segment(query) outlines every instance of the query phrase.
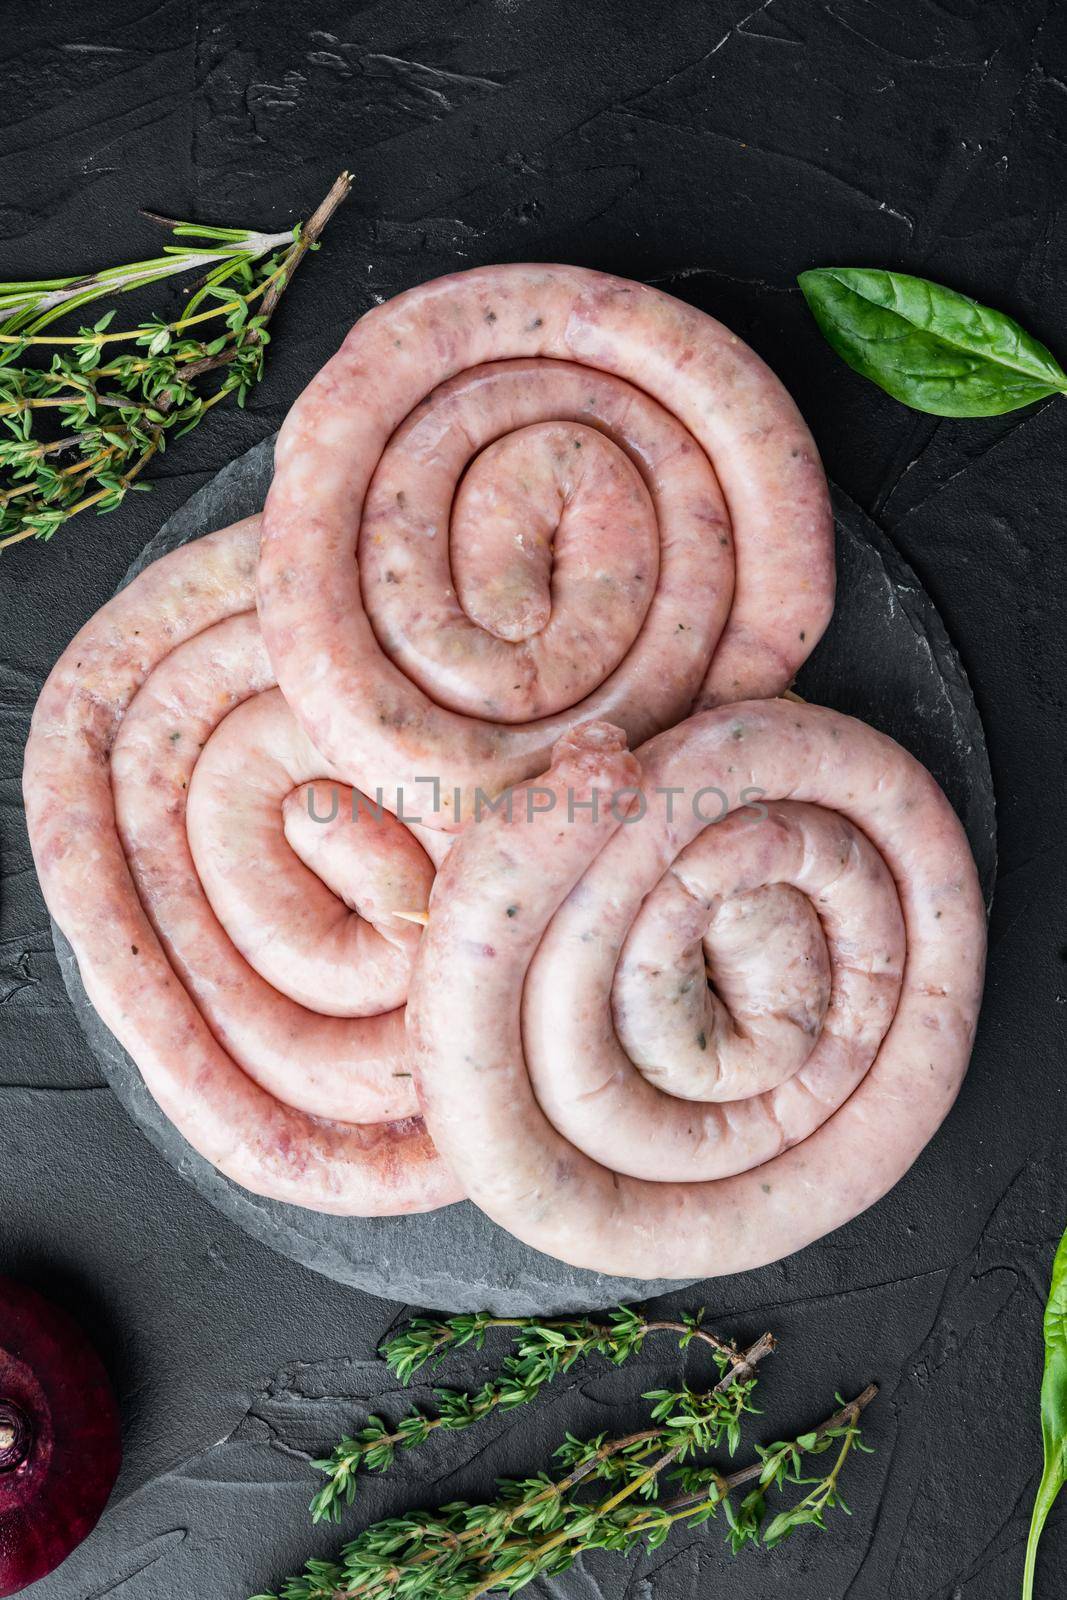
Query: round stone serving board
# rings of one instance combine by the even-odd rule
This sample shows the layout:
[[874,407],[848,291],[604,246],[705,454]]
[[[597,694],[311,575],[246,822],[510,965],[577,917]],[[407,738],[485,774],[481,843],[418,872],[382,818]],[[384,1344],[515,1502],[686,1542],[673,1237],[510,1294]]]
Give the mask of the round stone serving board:
[[[98,1018],[86,996],[72,952],[59,930],[53,927],[57,955],[74,1010],[105,1075],[129,1114],[181,1176],[247,1233],[317,1272],[384,1297],[447,1311],[488,1309],[507,1315],[560,1313],[652,1296],[676,1285],[616,1278],[571,1268],[519,1243],[466,1201],[427,1215],[366,1219],[329,1216],[255,1196],[229,1181],[189,1146],[152,1100],[134,1063]],[[982,728],[965,673],[930,597],[882,533],[845,496],[835,492],[839,596],[831,627],[797,681],[802,697],[834,706],[887,731],[925,763],[939,780],[966,826],[988,902],[996,867],[993,786]],[[126,575],[127,583],[152,561],[178,546],[260,509],[271,477],[273,441],[268,439],[225,467],[161,528]]]

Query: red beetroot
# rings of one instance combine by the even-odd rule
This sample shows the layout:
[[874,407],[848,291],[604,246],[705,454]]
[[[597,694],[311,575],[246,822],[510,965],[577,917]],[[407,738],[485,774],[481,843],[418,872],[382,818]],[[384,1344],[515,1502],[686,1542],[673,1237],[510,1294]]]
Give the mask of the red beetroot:
[[73,1320],[31,1290],[0,1276],[0,1596],[10,1596],[55,1569],[86,1536],[100,1517],[117,1475],[121,1454],[119,1422],[114,1397],[99,1358]]

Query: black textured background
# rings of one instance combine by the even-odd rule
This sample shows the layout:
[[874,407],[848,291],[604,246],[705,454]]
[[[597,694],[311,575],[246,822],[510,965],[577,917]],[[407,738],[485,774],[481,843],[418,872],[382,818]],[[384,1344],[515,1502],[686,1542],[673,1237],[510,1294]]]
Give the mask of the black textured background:
[[[1063,845],[1067,410],[1057,401],[990,423],[939,422],[910,414],[848,372],[819,341],[792,281],[816,263],[890,264],[942,279],[1014,312],[1063,355],[1067,344],[1063,202],[1067,184],[1067,8],[1034,0],[752,0],[583,5],[567,0],[400,0],[361,4],[89,3],[4,6],[0,50],[0,277],[74,271],[158,248],[138,205],[212,221],[282,226],[306,210],[346,164],[357,188],[280,311],[267,379],[245,414],[220,408],[154,472],[156,493],[0,562],[0,863],[0,1263],[77,1306],[106,1353],[122,1399],[128,1456],[115,1504],[87,1546],[37,1592],[43,1600],[240,1600],[338,1539],[303,1527],[307,1462],[364,1408],[394,1403],[372,1348],[403,1309],[330,1284],[252,1244],[185,1187],[128,1122],[101,1081],[64,998],[22,827],[18,778],[27,720],[43,675],[76,628],[104,599],[154,526],[220,465],[277,426],[289,402],[368,305],[436,272],[495,259],[568,259],[657,281],[724,318],[773,362],[811,421],[832,477],[884,527],[935,596],[969,670],[986,726],[999,797],[1001,861],[986,1004],[972,1070],[950,1121],[909,1177],[873,1213],[785,1264],[707,1288],[718,1325],[745,1338],[772,1326],[783,1342],[764,1379],[769,1433],[813,1422],[834,1390],[883,1383],[868,1432],[878,1451],[851,1474],[852,1520],[731,1564],[713,1527],[627,1565],[606,1557],[539,1590],[560,1600],[769,1600],[1009,1600],[1017,1591],[1028,1505],[1038,1474],[1039,1311],[1053,1242],[1067,1216],[1064,1008],[1067,1003],[1067,872]],[[563,1429],[594,1432],[624,1419],[641,1389],[674,1382],[682,1361],[652,1344],[633,1371],[578,1373],[542,1408],[430,1446],[368,1489],[352,1519],[487,1490],[494,1474],[534,1470]],[[1042,1572],[1046,1600],[1063,1592],[1067,1518],[1061,1508],[1047,1535]]]

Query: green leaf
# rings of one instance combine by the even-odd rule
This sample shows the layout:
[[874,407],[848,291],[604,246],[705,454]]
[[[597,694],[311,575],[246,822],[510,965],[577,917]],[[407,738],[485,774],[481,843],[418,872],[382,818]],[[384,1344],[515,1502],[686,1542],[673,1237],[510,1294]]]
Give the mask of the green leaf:
[[1044,1455],[1044,1469],[1037,1493],[1027,1547],[1023,1586],[1023,1600],[1032,1600],[1038,1544],[1049,1513],[1067,1478],[1067,1236],[1065,1232],[1054,1261],[1049,1295],[1044,1316],[1045,1363],[1041,1395],[1041,1415]]
[[797,1508],[792,1508],[776,1515],[763,1533],[763,1545],[768,1548],[773,1548],[792,1533],[799,1526],[809,1524],[813,1519],[806,1511],[798,1512]]
[[853,369],[914,410],[945,417],[978,417],[1004,414],[1067,389],[1067,375],[1049,351],[1012,318],[934,282],[890,271],[870,268],[819,268],[802,273],[797,281],[826,340]]

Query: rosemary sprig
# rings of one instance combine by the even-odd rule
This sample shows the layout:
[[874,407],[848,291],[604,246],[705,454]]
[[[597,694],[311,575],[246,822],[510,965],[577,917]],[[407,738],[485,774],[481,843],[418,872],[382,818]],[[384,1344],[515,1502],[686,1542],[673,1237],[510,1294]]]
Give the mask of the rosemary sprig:
[[[754,1462],[732,1471],[688,1463],[695,1454],[726,1444],[731,1456],[736,1448],[741,1415],[756,1409],[751,1400],[758,1363],[775,1345],[768,1334],[744,1352],[708,1334],[721,1376],[709,1390],[653,1391],[650,1427],[620,1438],[580,1441],[569,1434],[555,1455],[563,1476],[541,1473],[528,1479],[498,1481],[496,1500],[482,1504],[462,1502],[377,1522],[344,1547],[338,1561],[310,1560],[301,1575],[288,1579],[279,1593],[255,1596],[256,1600],[470,1600],[494,1591],[513,1594],[537,1577],[561,1574],[585,1551],[601,1549],[627,1553],[642,1543],[657,1548],[678,1522],[697,1526],[724,1512],[728,1545],[735,1554],[749,1544],[775,1545],[804,1525],[825,1529],[825,1512],[836,1506],[847,1512],[838,1487],[844,1465],[854,1448],[864,1450],[858,1418],[877,1392],[873,1385],[839,1408],[816,1428],[793,1439],[756,1448]],[[481,1339],[491,1326],[518,1326],[520,1339],[536,1328],[551,1328],[569,1342],[606,1339],[610,1360],[618,1349],[631,1353],[644,1334],[659,1326],[621,1308],[605,1325],[586,1319],[571,1323],[524,1323],[495,1318],[422,1320],[390,1344],[394,1369],[436,1359],[439,1350]],[[768,1521],[767,1494],[802,1484],[808,1492]],[[838,1446],[830,1471],[820,1477],[804,1477],[804,1460],[831,1450]],[[696,1339],[699,1318],[668,1325]],[[584,1498],[598,1484],[610,1490],[605,1497]],[[679,1492],[661,1499],[661,1488],[669,1482]],[[735,1493],[754,1484],[736,1504]]]
[[[543,1388],[582,1360],[598,1354],[617,1366],[641,1350],[647,1334],[663,1331],[676,1333],[680,1350],[695,1340],[710,1348],[721,1374],[733,1369],[741,1358],[736,1347],[702,1327],[704,1311],[683,1315],[680,1321],[646,1320],[635,1308],[619,1306],[601,1322],[591,1318],[531,1320],[477,1314],[434,1319],[418,1318],[381,1348],[388,1366],[406,1386],[423,1367],[437,1368],[450,1352],[469,1344],[481,1350],[490,1328],[514,1329],[514,1352],[502,1361],[499,1377],[472,1393],[444,1388],[433,1389],[438,1414],[431,1417],[414,1408],[394,1426],[371,1414],[358,1432],[341,1440],[329,1457],[313,1463],[329,1480],[310,1503],[313,1521],[337,1520],[356,1495],[358,1471],[385,1472],[393,1463],[396,1451],[422,1445],[434,1431],[458,1431],[474,1425],[495,1410],[509,1411],[535,1400]],[[775,1345],[769,1333],[745,1355],[751,1370]],[[740,1425],[739,1413],[731,1422],[731,1448],[735,1447]],[[746,1392],[742,1384],[735,1385],[737,1397]]]
[[[351,175],[342,172],[306,224],[274,234],[154,218],[182,243],[166,245],[160,257],[79,277],[0,284],[0,550],[30,538],[49,540],[69,518],[92,507],[100,513],[115,509],[130,491],[149,487],[137,480],[153,457],[165,449],[168,434],[189,432],[216,403],[233,393],[241,406],[261,375],[270,319],[291,277],[351,188]],[[202,273],[177,320],[155,316],[127,330],[112,330],[115,308],[71,335],[47,331],[55,321],[100,299],[135,290],[193,268]]]

